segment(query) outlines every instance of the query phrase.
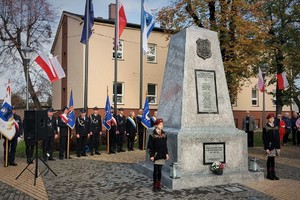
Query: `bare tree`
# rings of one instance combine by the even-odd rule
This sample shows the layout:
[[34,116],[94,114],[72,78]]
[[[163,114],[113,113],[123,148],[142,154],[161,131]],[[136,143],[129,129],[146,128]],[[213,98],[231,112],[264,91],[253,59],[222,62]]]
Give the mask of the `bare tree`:
[[[26,79],[26,72],[27,68],[25,64],[25,60],[21,50],[23,47],[28,46],[32,48],[37,52],[49,45],[51,41],[52,28],[51,26],[57,17],[52,5],[45,0],[0,0],[0,64],[1,74],[5,73],[7,75],[12,79],[13,78],[20,86],[20,90],[22,91],[26,85],[24,79],[19,76],[22,75]],[[41,76],[41,71],[30,66],[30,71],[28,79],[30,96],[36,108],[41,109],[40,99],[43,98],[47,99],[48,97],[43,96],[51,87],[48,81]]]

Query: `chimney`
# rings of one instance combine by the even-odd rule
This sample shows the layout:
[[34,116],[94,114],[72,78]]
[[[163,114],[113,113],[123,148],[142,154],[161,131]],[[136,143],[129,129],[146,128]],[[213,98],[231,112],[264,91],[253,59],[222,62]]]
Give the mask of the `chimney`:
[[115,20],[116,14],[116,4],[112,3],[110,4],[109,5],[109,20]]

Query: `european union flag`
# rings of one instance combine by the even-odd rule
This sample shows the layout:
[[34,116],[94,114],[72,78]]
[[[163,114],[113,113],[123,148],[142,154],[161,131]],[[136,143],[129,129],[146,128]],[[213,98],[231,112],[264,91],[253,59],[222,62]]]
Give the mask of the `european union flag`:
[[105,108],[105,112],[102,124],[103,124],[104,127],[108,130],[110,130],[111,126],[111,122],[112,118],[111,109],[109,98],[109,96],[107,96]]
[[73,95],[72,91],[71,91],[69,103],[69,109],[68,118],[68,122],[67,124],[72,130],[75,126],[75,114],[73,108]]
[[142,117],[141,123],[146,127],[144,128],[150,128],[151,126],[150,116],[149,109],[149,105],[147,96],[145,102],[144,107],[144,111]]
[[[92,33],[92,28],[94,24],[94,12],[93,7],[92,0],[87,0],[86,3],[85,9],[84,22],[83,31],[82,29],[82,34],[80,42],[84,44],[86,44],[87,40],[91,37]],[[89,11],[88,9],[89,14],[89,18],[87,18],[87,5],[89,5]],[[86,30],[88,27],[88,37],[87,39]]]

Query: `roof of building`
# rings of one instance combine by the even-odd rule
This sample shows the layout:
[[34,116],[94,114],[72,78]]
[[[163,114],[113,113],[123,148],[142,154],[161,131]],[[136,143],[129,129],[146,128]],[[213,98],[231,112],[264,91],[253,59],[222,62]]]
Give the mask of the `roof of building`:
[[[85,16],[73,13],[67,11],[63,11],[62,13],[58,27],[56,31],[55,39],[54,40],[51,49],[51,53],[55,52],[54,51],[55,45],[56,44],[59,33],[60,28],[61,30],[62,20],[64,16],[66,16],[73,17],[83,21],[84,17]],[[116,22],[113,20],[105,19],[101,17],[96,17],[98,18],[94,18],[94,20],[95,24],[100,23],[109,24],[113,24]],[[127,23],[126,27],[136,28],[137,29],[141,29],[141,25],[132,23]],[[160,32],[164,32],[167,30],[163,28],[154,27],[153,31]]]

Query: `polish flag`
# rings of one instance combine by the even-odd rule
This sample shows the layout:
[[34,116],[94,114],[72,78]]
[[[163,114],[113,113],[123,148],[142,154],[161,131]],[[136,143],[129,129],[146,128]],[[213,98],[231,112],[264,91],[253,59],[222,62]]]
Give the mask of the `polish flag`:
[[120,38],[122,33],[126,26],[127,22],[126,16],[125,14],[125,10],[123,4],[121,0],[119,0],[119,4],[118,4],[119,6],[118,11],[119,17],[118,22],[119,34],[119,38]]
[[286,73],[285,72],[281,72],[283,73],[277,74],[277,80],[278,88],[279,90],[283,90],[289,86],[288,81],[286,77]]
[[264,80],[262,72],[260,68],[259,67],[258,81],[258,87],[261,92],[264,92]]
[[54,57],[50,59],[42,52],[40,55],[39,54],[35,60],[35,61],[45,72],[52,83],[64,77],[65,77],[65,73],[58,60],[57,57]]

